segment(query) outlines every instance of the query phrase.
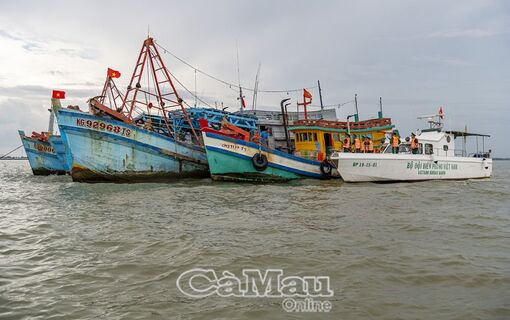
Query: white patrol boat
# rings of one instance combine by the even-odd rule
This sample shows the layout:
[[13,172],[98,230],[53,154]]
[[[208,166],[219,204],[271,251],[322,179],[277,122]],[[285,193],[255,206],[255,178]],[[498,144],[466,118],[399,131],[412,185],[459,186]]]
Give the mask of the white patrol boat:
[[[491,150],[485,153],[485,138],[490,135],[471,133],[464,131],[444,131],[441,121],[443,114],[441,108],[439,114],[418,118],[420,119],[427,118],[431,128],[423,130],[416,135],[418,148],[415,153],[411,152],[409,139],[399,144],[399,153],[392,153],[392,147],[387,138],[386,146],[381,153],[359,153],[337,152],[333,153],[330,158],[336,166],[343,180],[347,182],[378,182],[443,180],[450,179],[454,180],[484,178],[490,177],[492,172]],[[476,137],[478,150],[478,138],[482,139],[482,152],[478,152],[468,155],[466,151],[466,137]],[[463,149],[455,149],[455,140],[458,136],[463,138]],[[437,122],[433,119],[437,117]]]

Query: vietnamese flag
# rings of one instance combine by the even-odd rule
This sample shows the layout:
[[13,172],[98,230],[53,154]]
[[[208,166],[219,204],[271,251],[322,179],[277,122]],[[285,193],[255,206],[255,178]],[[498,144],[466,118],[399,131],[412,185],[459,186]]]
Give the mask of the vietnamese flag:
[[114,70],[110,68],[108,68],[107,71],[107,76],[111,78],[120,78],[121,74],[119,71]]
[[243,109],[247,108],[246,107],[246,104],[244,98],[245,97],[241,97],[241,104]]
[[53,90],[52,97],[52,98],[57,99],[65,99],[65,92],[63,91]]
[[304,91],[303,95],[305,98],[309,98],[311,102],[312,98],[312,94],[308,91],[309,90],[303,89]]

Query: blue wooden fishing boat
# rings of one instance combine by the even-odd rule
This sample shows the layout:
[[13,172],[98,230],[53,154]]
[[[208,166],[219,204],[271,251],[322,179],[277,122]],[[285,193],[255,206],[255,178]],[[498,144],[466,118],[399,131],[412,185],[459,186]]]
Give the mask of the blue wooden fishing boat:
[[62,175],[68,173],[68,166],[61,154],[57,150],[49,141],[49,139],[56,144],[62,143],[60,136],[52,135],[48,138],[47,134],[33,132],[32,136],[26,136],[24,130],[18,130],[19,134],[31,168],[34,175],[48,175],[55,174]]
[[230,136],[217,131],[204,128],[202,132],[207,155],[212,180],[261,182],[284,181],[302,178],[329,178],[334,175],[324,174],[321,171],[321,161],[300,157],[273,149],[268,148],[262,144],[249,141]]
[[197,145],[176,140],[175,138],[158,133],[145,128],[108,117],[88,114],[80,111],[60,108],[58,100],[53,99],[53,105],[57,106],[56,113],[59,127],[64,143],[70,149],[71,167],[71,173],[73,180],[86,182],[103,181],[128,182],[143,181],[156,181],[186,177],[203,177],[208,176],[208,169],[206,156],[203,148]]
[[[138,181],[155,181],[186,177],[204,177],[208,175],[207,158],[193,128],[177,132],[171,126],[169,115],[171,111],[181,110],[185,118],[189,122],[182,100],[177,93],[169,74],[152,39],[148,38],[144,41],[126,93],[122,95],[113,83],[113,78],[119,78],[121,73],[109,68],[102,95],[89,100],[89,113],[82,112],[76,107],[62,109],[59,98],[54,96],[52,102],[63,141],[69,150],[67,157],[71,162],[71,175],[74,181],[94,182],[99,181],[131,182]],[[147,79],[153,86],[142,86],[144,74],[153,79]],[[151,121],[160,118],[160,125]],[[121,99],[121,104],[117,106],[117,99]],[[110,101],[110,106],[106,106],[106,101]]]
[[54,125],[54,112],[50,110],[48,132],[32,132],[32,136],[26,136],[23,130],[18,131],[30,165],[35,176],[36,175],[64,174],[69,173],[70,168],[66,156],[66,149],[64,144],[60,135],[55,135],[53,131]]

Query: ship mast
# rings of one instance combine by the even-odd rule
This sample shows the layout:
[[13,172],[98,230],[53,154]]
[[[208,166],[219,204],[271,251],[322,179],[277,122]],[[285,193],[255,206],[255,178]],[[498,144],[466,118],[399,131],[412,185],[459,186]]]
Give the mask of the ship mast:
[[[152,37],[148,37],[143,43],[125,96],[121,105],[120,110],[128,119],[132,121],[135,113],[140,111],[150,113],[154,109],[163,119],[168,135],[173,135],[170,125],[168,112],[180,108],[186,121],[189,125],[193,136],[196,142],[202,144],[197,134],[183,104],[183,100],[177,92],[169,72],[164,63]],[[142,85],[142,81],[145,71],[148,83],[144,88]],[[152,84],[154,93],[150,90]],[[156,99],[155,104],[150,100]]]
[[[121,107],[122,102],[124,99],[123,95],[117,87],[112,77],[107,75],[101,95],[99,98],[99,102],[104,105],[107,97],[111,108],[119,112],[122,110]],[[119,103],[116,102],[119,101]]]

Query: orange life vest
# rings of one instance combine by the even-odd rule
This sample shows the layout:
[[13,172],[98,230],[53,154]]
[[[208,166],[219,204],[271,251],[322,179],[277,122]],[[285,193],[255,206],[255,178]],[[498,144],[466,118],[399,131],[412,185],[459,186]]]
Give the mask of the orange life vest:
[[355,149],[359,149],[361,148],[361,144],[359,139],[357,138],[356,137],[354,141]]
[[411,149],[417,149],[418,147],[417,143],[417,139],[415,138],[411,138],[411,144],[410,142]]
[[392,147],[398,147],[399,145],[399,137],[395,135],[393,135],[392,140]]

